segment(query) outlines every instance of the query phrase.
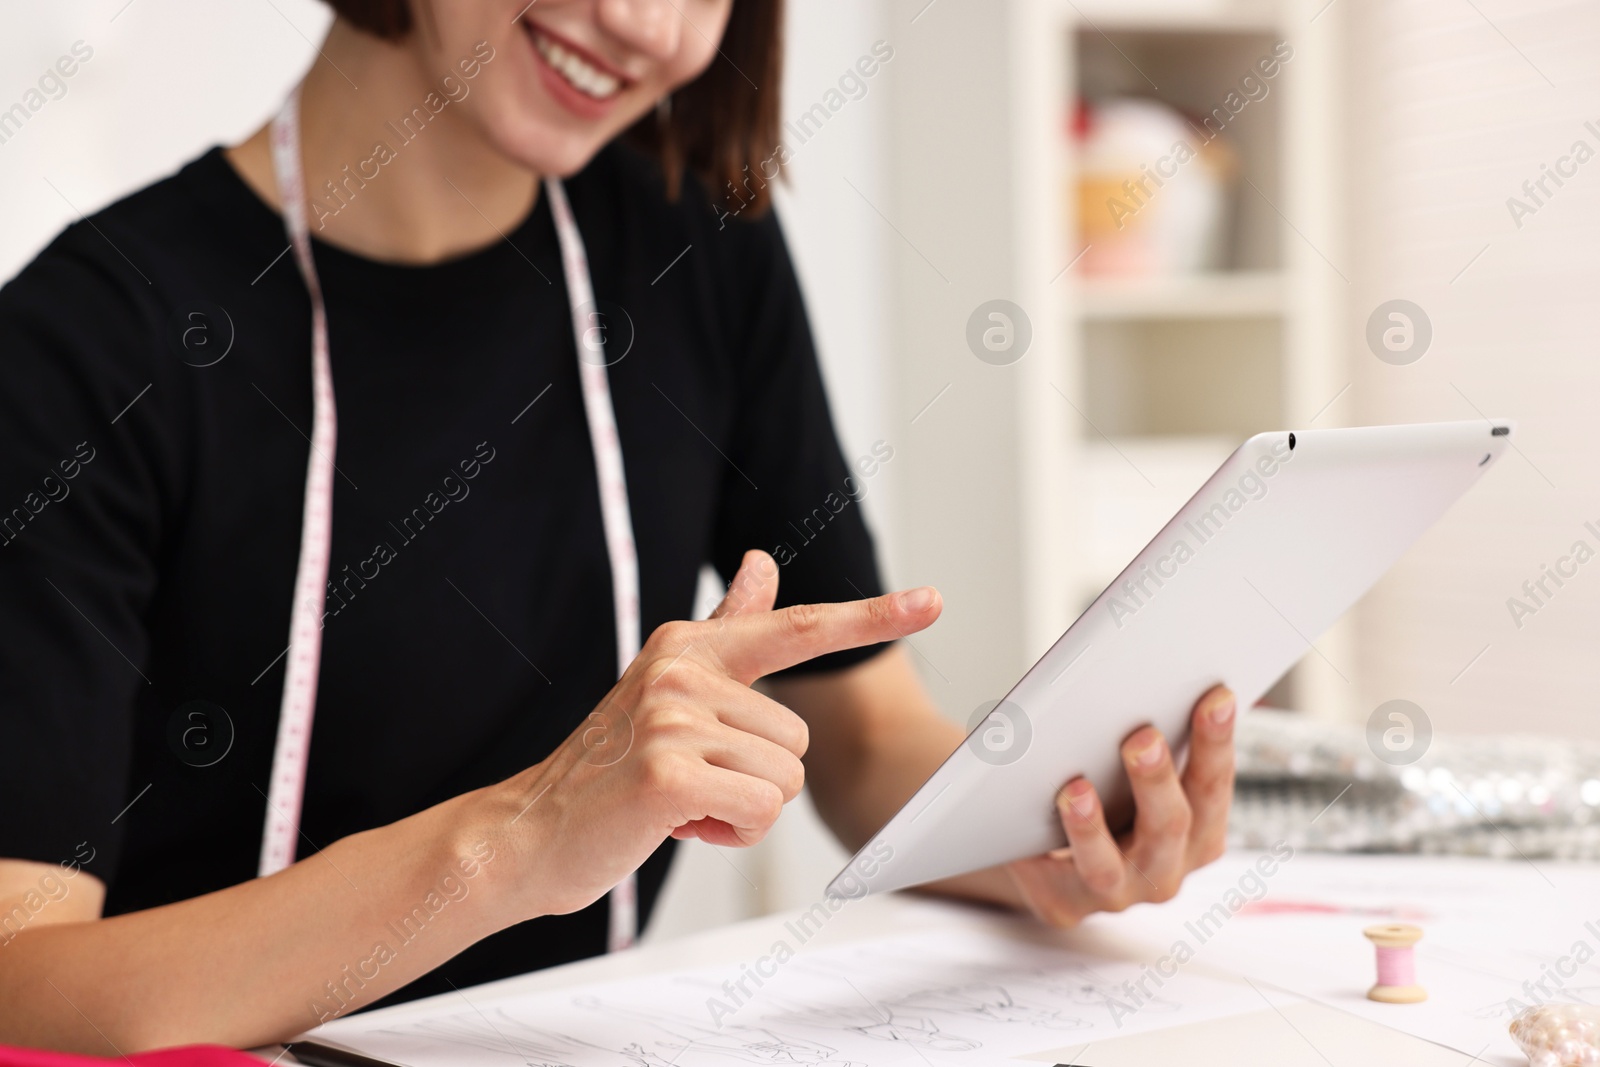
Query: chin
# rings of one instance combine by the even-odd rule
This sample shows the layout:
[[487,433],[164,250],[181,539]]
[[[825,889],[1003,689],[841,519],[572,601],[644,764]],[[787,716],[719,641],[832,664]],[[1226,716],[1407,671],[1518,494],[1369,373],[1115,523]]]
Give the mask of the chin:
[[493,137],[499,148],[508,157],[542,176],[566,178],[584,169],[613,137],[597,136],[594,131],[575,131],[543,122],[534,121],[518,124],[516,128]]

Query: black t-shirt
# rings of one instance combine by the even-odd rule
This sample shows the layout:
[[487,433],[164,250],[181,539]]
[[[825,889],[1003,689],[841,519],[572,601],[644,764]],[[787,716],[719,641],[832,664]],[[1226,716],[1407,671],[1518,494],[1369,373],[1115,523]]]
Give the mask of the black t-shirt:
[[[108,914],[156,906],[248,880],[256,872],[283,678],[311,428],[310,303],[279,219],[214,149],[176,174],[69,228],[0,293],[0,858],[83,862],[109,885]],[[327,300],[338,426],[330,582],[299,854],[514,774],[551,753],[611,687],[617,671],[609,568],[557,240],[545,196],[505,242],[424,268],[375,262],[318,242],[314,253]],[[567,183],[616,359],[631,323],[632,347],[609,371],[640,561],[643,631],[689,615],[703,562],[730,578],[744,549],[778,550],[781,603],[839,601],[881,591],[869,537],[851,497],[864,472],[844,462],[832,428],[799,289],[776,220],[721,222],[696,184],[671,203],[653,161],[614,145]],[[573,916],[538,918],[491,937],[403,991],[415,997],[602,952],[607,910],[604,900]],[[669,841],[640,872],[641,915],[648,915],[671,858]],[[835,669],[870,657],[872,648],[817,659],[800,669]]]

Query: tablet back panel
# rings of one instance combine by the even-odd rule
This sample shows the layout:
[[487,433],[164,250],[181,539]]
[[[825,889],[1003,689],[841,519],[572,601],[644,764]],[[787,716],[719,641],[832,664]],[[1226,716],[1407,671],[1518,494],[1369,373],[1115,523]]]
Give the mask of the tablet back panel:
[[[1218,682],[1235,690],[1241,710],[1250,707],[1303,655],[1322,655],[1313,644],[1495,461],[1510,442],[1511,425],[1503,420],[1260,434],[1235,452],[829,886],[829,895],[846,897],[910,886],[1041,853],[1066,844],[1054,803],[1055,791],[1078,774],[1089,778],[1103,798],[1112,827],[1125,826],[1131,811],[1129,787],[1118,756],[1120,743],[1144,722],[1156,725],[1180,751],[1194,700]],[[1329,662],[1329,668],[1345,674],[1348,664]]]

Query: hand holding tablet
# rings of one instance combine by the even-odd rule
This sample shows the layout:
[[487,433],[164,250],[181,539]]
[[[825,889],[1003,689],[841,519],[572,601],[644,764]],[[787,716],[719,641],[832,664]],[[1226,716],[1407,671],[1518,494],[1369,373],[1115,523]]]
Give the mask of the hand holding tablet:
[[1011,862],[1010,873],[1033,913],[1051,926],[1070,926],[1096,911],[1119,911],[1135,903],[1171,900],[1187,873],[1220,857],[1224,850],[1233,783],[1233,732],[1237,714],[1236,697],[1224,686],[1213,687],[1197,702],[1191,715],[1188,752],[1180,775],[1175,754],[1157,729],[1147,726],[1136,731],[1121,747],[1121,756],[1130,784],[1136,814],[1130,831],[1114,838],[1092,783],[1078,776],[1056,793],[1056,804],[1068,841],[1067,848]]
[[[1040,865],[1071,840],[1088,893],[1124,903],[1169,895],[1168,872],[1185,870],[1170,832],[1156,835],[1154,824],[1178,811],[1181,785],[1190,785],[1191,818],[1203,831],[1181,837],[1200,859],[1220,844],[1204,785],[1225,771],[1205,717],[1219,706],[1216,686],[1230,686],[1238,709],[1250,707],[1468,489],[1506,448],[1513,427],[1500,419],[1479,421],[1259,434],[1245,442],[1138,555],[829,886],[830,895],[845,896],[902,888],[1010,862],[1025,892],[1049,874]],[[1199,715],[1183,779],[1171,773],[1172,755],[1190,741],[1191,713]],[[1155,761],[1142,767],[1130,750],[1149,752]],[[1101,801],[1082,808],[1086,784]],[[1172,742],[1150,751],[1158,736]],[[1130,870],[1142,887],[1127,886]]]

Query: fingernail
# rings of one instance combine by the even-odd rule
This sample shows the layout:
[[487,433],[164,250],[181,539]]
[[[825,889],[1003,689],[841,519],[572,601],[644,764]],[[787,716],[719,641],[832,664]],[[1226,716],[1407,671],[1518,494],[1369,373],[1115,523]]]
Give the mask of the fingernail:
[[918,613],[928,610],[934,603],[936,595],[934,588],[924,586],[899,594],[898,599],[900,607],[908,613]]
[[1082,819],[1087,819],[1094,813],[1094,793],[1092,785],[1085,779],[1078,779],[1068,784],[1058,796],[1058,807]]
[[1163,744],[1159,736],[1144,747],[1134,752],[1131,758],[1136,765],[1145,768],[1154,767],[1161,759],[1163,752]]
[[1212,724],[1219,728],[1225,727],[1232,722],[1236,712],[1236,700],[1230,696],[1214,706],[1209,713],[1209,717]]

